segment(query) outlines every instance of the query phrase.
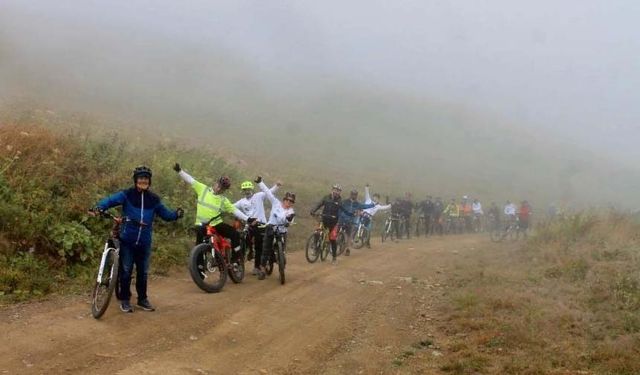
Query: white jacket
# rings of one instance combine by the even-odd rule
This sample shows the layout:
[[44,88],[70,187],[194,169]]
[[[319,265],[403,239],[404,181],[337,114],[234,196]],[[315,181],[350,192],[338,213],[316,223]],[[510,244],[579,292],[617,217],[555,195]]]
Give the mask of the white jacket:
[[265,193],[267,197],[270,201],[272,206],[270,215],[267,224],[280,227],[279,228],[282,232],[286,232],[287,228],[286,224],[289,222],[285,218],[294,212],[293,208],[285,209],[282,205],[280,201],[273,195],[272,191],[268,188],[264,182],[260,182],[259,185],[260,189]]
[[[264,200],[266,196],[265,192],[260,191],[255,193],[248,199],[245,197],[235,202],[233,205],[249,217],[255,218],[261,223],[266,223],[266,218],[264,204]],[[275,185],[269,190],[274,194],[278,189],[278,185]]]
[[[363,210],[363,212],[364,212],[373,217],[378,211],[390,210],[391,206],[392,205],[382,205],[377,203],[374,207]],[[365,204],[369,204],[374,203],[370,196],[369,188],[365,185]]]

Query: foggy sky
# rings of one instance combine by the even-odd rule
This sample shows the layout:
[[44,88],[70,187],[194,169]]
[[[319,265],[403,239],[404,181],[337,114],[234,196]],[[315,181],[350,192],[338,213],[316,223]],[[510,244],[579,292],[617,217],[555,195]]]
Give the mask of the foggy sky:
[[[239,81],[250,80],[289,94],[339,81],[377,85],[462,106],[507,119],[534,130],[538,129],[624,160],[640,156],[634,148],[640,133],[639,87],[640,83],[640,2],[583,0],[559,1],[468,0],[442,1],[417,0],[397,1],[171,1],[1,0],[0,5],[0,81],[15,73],[7,67],[23,66],[27,75],[41,68],[55,81],[88,73],[80,65],[98,64],[112,90],[117,91],[118,79],[110,83],[108,73],[134,61],[151,48],[177,49],[184,55],[184,45],[190,46],[194,56],[233,55],[239,66],[246,66],[250,76],[239,70]],[[191,84],[217,86],[218,82],[197,76],[204,58],[194,66]],[[100,41],[108,41],[110,52],[121,43],[124,54],[113,56],[99,54]],[[213,95],[225,96],[213,88],[205,88]],[[189,56],[182,56],[182,61],[190,62]]]

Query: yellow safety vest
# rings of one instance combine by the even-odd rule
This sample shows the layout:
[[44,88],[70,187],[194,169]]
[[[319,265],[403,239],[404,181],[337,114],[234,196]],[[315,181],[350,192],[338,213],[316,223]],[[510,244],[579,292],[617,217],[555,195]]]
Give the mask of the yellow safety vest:
[[222,213],[233,213],[235,210],[235,206],[231,203],[229,199],[222,195],[218,195],[214,194],[212,188],[204,184],[197,181],[194,181],[192,185],[198,196],[196,216],[196,225],[200,225],[207,222],[213,218],[216,218],[209,224],[213,226],[223,222]]

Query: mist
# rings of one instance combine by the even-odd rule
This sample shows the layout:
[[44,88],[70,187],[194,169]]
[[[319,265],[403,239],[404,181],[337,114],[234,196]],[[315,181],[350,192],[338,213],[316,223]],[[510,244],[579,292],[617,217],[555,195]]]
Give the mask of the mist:
[[473,189],[474,194],[532,196],[548,202],[556,200],[592,202],[628,201],[640,204],[631,191],[640,178],[633,162],[640,154],[634,143],[640,134],[638,102],[640,31],[635,25],[640,13],[640,3],[629,1],[578,1],[525,3],[506,1],[410,1],[396,2],[374,1],[326,2],[277,1],[181,2],[159,1],[4,1],[0,6],[0,104],[27,97],[55,109],[86,112],[124,122],[154,126],[175,136],[223,141],[238,154],[294,163],[298,169],[326,160],[323,179],[337,174],[352,183],[378,174],[377,182],[387,188],[414,189],[459,195]]

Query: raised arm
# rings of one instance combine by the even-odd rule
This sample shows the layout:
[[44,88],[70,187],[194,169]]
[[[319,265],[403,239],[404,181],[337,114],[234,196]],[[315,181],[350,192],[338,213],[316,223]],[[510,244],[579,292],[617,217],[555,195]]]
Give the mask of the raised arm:
[[274,205],[279,204],[279,200],[274,196],[272,190],[269,189],[262,179],[258,184],[258,185],[263,193],[264,192],[267,197],[273,206]]
[[372,200],[370,194],[369,186],[367,184],[365,187],[365,199],[364,203],[372,203]]

